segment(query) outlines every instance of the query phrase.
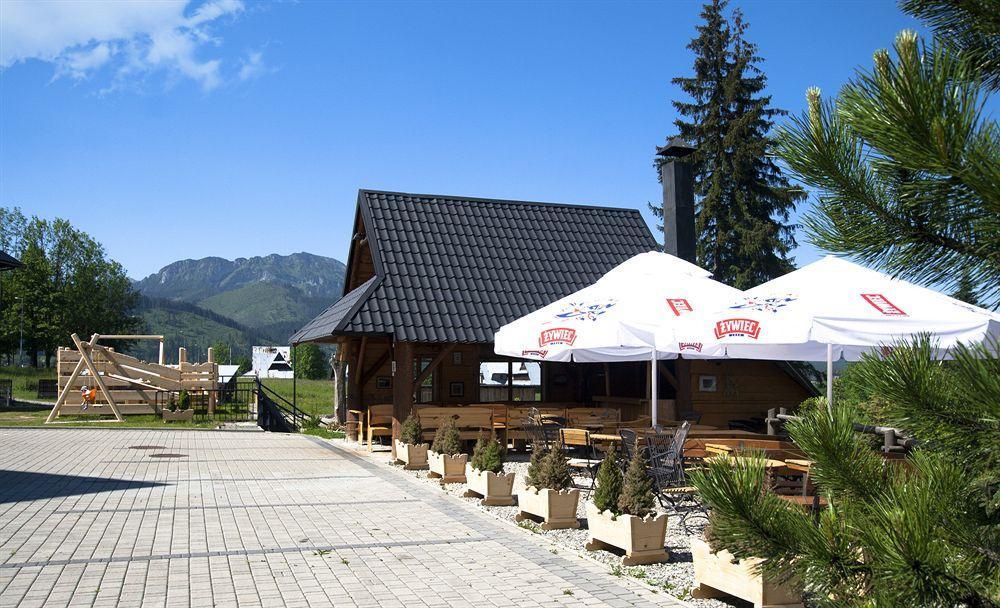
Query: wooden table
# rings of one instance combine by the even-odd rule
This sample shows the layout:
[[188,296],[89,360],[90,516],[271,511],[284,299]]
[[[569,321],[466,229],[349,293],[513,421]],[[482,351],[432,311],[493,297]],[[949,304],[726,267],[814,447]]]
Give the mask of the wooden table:
[[790,469],[808,474],[813,464],[813,461],[802,459],[785,459],[785,463]]
[[707,453],[717,455],[731,455],[735,450],[732,446],[722,445],[724,444],[709,443],[705,442],[704,448]]
[[[739,462],[752,460],[752,457],[742,456],[735,456],[723,454],[717,454],[705,459],[707,461],[714,461],[723,460],[731,462]],[[786,467],[786,463],[784,461],[765,458],[763,460],[766,469],[776,469]]]

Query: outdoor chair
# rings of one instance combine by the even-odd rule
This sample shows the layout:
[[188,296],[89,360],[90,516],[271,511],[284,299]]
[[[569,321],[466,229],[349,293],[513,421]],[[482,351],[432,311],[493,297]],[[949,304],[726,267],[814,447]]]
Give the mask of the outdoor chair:
[[627,469],[628,463],[632,458],[635,449],[637,445],[637,432],[632,429],[619,429],[620,440],[619,445],[619,466],[622,468],[623,472]]
[[679,420],[684,421],[688,421],[694,424],[698,424],[702,421],[703,414],[702,412],[690,411],[680,413]]
[[591,439],[591,434],[589,430],[583,429],[561,428],[559,432],[559,439],[561,447],[569,456],[568,462],[569,466],[575,469],[585,469],[591,477],[591,484],[587,491],[591,491],[595,488],[597,471],[602,461],[598,457],[595,447]]
[[392,437],[393,408],[393,404],[379,404],[369,406],[367,423],[365,426],[367,434],[367,448],[370,453],[373,449],[373,438],[378,437]]
[[[694,515],[707,518],[707,514],[696,499],[697,490],[687,482],[684,470],[684,444],[689,433],[691,422],[685,421],[671,433],[659,433],[648,435],[646,440],[649,462],[649,471],[661,506],[671,510],[679,515],[681,525],[687,526],[686,521],[689,516]],[[693,502],[695,506],[681,507],[684,502]]]
[[558,445],[559,437],[559,432],[563,427],[555,423],[541,422],[534,420],[529,420],[524,423],[524,428],[527,440],[531,443],[532,451],[537,445],[544,451],[548,451]]

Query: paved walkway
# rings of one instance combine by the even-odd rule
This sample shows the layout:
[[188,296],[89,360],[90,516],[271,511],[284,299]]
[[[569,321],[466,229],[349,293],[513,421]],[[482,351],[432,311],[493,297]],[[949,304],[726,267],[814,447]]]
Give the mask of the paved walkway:
[[574,555],[554,554],[541,541],[401,473],[345,449],[311,437],[260,433],[132,430],[0,429],[0,606],[408,606],[646,606],[667,600]]

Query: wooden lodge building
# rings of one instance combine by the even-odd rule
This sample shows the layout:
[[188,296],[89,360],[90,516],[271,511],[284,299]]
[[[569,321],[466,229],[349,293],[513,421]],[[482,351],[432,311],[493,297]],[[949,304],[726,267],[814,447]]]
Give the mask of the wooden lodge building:
[[[622,421],[649,414],[650,366],[645,362],[599,364],[520,361],[494,355],[493,335],[502,325],[589,285],[617,265],[635,255],[660,248],[638,210],[361,190],[358,197],[343,297],[297,332],[290,341],[334,343],[348,368],[347,408],[363,411],[373,404],[393,404],[393,417],[401,423],[415,404],[465,405],[474,403],[607,407],[619,409]],[[717,361],[662,361],[659,367],[660,409],[662,419],[691,410],[703,413],[702,423],[725,428],[729,420],[763,416],[770,407],[794,407],[816,390],[788,364],[768,361],[731,360]]]

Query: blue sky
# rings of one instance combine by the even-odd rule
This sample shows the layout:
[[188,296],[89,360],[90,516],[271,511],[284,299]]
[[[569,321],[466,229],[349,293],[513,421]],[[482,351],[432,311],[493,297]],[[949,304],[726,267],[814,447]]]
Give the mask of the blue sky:
[[[174,260],[215,255],[229,258],[303,251],[345,259],[358,187],[643,208],[661,194],[651,163],[653,150],[672,130],[672,100],[680,95],[669,79],[691,72],[692,56],[685,46],[693,35],[701,5],[695,2],[587,3],[341,2],[259,3],[213,0],[188,4],[3,4],[0,14],[0,206],[18,205],[28,214],[63,217],[95,236],[137,279]],[[775,105],[797,113],[803,109],[805,88],[819,85],[830,96],[902,28],[921,29],[891,1],[813,2],[733,1],[747,15],[750,39],[759,44]],[[805,245],[795,252],[800,265],[821,255]]]

